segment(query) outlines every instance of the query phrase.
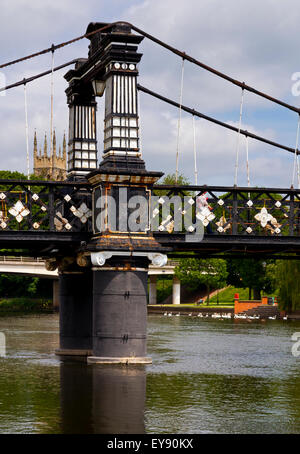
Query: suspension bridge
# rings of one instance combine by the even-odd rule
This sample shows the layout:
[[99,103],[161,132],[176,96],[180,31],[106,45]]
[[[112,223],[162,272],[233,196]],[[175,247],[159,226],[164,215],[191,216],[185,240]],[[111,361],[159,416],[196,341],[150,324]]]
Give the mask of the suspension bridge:
[[[60,329],[61,349],[56,353],[64,355],[87,355],[89,362],[149,362],[146,353],[146,322],[147,274],[150,262],[155,266],[165,266],[168,257],[241,257],[298,259],[300,251],[300,190],[294,187],[300,182],[298,156],[300,112],[298,108],[220,72],[127,22],[90,23],[85,34],[27,56],[0,65],[0,70],[47,53],[52,55],[52,69],[2,88],[2,92],[24,85],[25,124],[27,157],[29,153],[26,85],[45,75],[51,75],[51,138],[53,133],[53,73],[62,67],[75,66],[64,75],[68,85],[66,92],[69,115],[68,166],[66,181],[34,181],[28,180],[0,180],[0,247],[7,249],[23,249],[21,254],[45,258],[49,272],[58,269],[60,293]],[[197,165],[194,141],[195,185],[178,185],[180,154],[179,140],[182,111],[237,133],[234,183],[232,186],[199,186],[197,179]],[[179,110],[176,153],[175,184],[168,185],[157,184],[163,172],[147,170],[140,150],[139,91],[173,106]],[[236,127],[184,105],[182,101],[185,60],[238,87],[241,91],[239,123]],[[245,90],[250,92],[298,115],[295,148],[290,147],[242,129]],[[138,83],[138,66],[142,57],[137,48],[144,38],[148,39],[178,56],[182,62],[180,101],[165,97]],[[251,187],[248,145],[248,137],[295,156],[291,188],[265,188]],[[88,58],[69,61],[55,68],[55,52],[84,38],[90,39]],[[104,146],[102,159],[99,164],[96,120],[97,98],[105,95],[104,134]],[[241,136],[246,137],[247,157],[247,187],[238,187],[238,175]],[[206,232],[201,239],[195,234],[198,221]],[[132,203],[140,197],[147,202],[140,210]],[[115,208],[113,221],[109,206],[112,200]],[[129,221],[133,216],[136,221],[133,228]],[[167,199],[171,202],[168,210],[165,209]]]

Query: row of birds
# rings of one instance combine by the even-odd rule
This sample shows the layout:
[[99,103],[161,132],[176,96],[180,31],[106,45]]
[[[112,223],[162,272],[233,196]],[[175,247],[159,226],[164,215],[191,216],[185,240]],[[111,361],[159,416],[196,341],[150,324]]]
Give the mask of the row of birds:
[[[205,314],[199,313],[196,317],[205,318],[226,319],[232,319],[230,318],[239,319],[243,319],[258,320],[265,317],[260,317],[259,315],[255,315],[251,316],[244,314],[236,314],[232,315],[231,313],[224,314],[214,313],[210,315],[209,314]],[[172,314],[174,313],[168,312],[170,313],[166,312],[165,311],[164,316],[168,316],[170,317],[174,315],[176,316],[180,316],[180,313]],[[278,316],[274,315],[276,316],[271,316],[267,317],[268,319],[272,320],[276,320]],[[285,316],[281,319],[285,320],[288,320],[288,316]],[[192,316],[194,314],[190,313],[189,312],[188,316]]]

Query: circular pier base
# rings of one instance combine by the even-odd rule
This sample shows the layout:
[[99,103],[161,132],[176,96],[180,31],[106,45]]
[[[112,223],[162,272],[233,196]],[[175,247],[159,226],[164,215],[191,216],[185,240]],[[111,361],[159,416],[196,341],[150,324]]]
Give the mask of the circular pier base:
[[56,351],[55,349],[55,354],[59,356],[82,356],[86,357],[91,355],[92,353],[92,351],[91,350],[81,349],[57,349]]
[[149,357],[104,357],[88,356],[87,361],[88,364],[152,364],[152,359]]

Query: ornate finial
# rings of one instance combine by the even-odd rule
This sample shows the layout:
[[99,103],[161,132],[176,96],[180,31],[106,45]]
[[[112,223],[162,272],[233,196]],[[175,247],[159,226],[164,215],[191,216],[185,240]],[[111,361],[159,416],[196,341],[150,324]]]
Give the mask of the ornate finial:
[[59,157],[61,160],[62,155],[61,157],[61,146],[59,146]]

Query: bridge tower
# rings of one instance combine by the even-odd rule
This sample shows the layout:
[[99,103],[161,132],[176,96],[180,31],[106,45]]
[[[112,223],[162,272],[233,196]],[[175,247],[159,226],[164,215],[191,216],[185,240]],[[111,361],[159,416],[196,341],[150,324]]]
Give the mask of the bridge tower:
[[[109,26],[103,23],[91,23],[86,30],[90,40],[88,59],[80,60],[74,70],[69,71],[65,77],[69,84],[67,91],[70,119],[68,162],[68,179],[73,180],[87,179],[93,190],[93,234],[89,242],[81,246],[74,263],[61,270],[61,354],[87,353],[89,363],[146,363],[151,361],[146,354],[147,288],[148,266],[150,262],[163,267],[167,260],[164,249],[155,240],[150,229],[149,206],[152,186],[164,173],[146,170],[141,154],[139,139],[139,120],[137,87],[138,65],[142,56],[137,50],[143,37],[132,33],[130,26],[124,22]],[[104,147],[102,161],[97,169],[96,98],[105,94]],[[81,323],[83,319],[85,328],[92,326],[91,335],[86,337]],[[79,284],[77,278],[79,274],[84,281]],[[103,31],[96,31],[105,27]]]

